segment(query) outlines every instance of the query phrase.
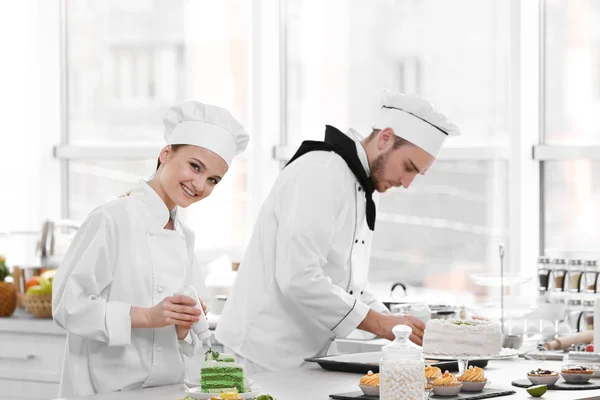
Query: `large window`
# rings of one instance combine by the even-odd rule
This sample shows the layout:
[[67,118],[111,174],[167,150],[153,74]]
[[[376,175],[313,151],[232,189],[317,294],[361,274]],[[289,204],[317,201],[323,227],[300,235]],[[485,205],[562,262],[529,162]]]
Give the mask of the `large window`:
[[367,135],[379,111],[380,88],[423,95],[460,127],[463,135],[449,139],[437,162],[425,177],[418,177],[408,190],[393,190],[381,197],[372,256],[371,280],[387,292],[394,281],[425,289],[461,290],[485,298],[498,293],[472,284],[469,274],[499,271],[498,244],[507,244],[507,270],[534,277],[537,255],[594,251],[598,245],[600,218],[596,210],[600,149],[600,1],[543,0],[528,2],[499,0],[331,1],[322,2],[305,0],[196,2],[179,0],[93,1],[66,0],[67,112],[63,141],[57,152],[63,163],[63,216],[82,220],[93,207],[117,196],[154,172],[156,157],[163,142],[161,116],[169,105],[192,98],[229,108],[251,131],[250,148],[235,163],[215,194],[183,213],[196,233],[198,250],[214,250],[213,255],[234,249],[237,256],[242,254],[259,207],[280,165],[303,140],[322,138],[326,123]]
[[[371,281],[389,287],[396,281],[422,287],[458,290],[475,290],[485,296],[486,288],[475,288],[468,278],[469,273],[489,272],[496,266],[498,244],[508,239],[508,159],[497,155],[510,143],[511,110],[510,89],[511,36],[510,32],[511,2],[501,0],[413,1],[395,2],[286,0],[285,4],[286,70],[285,89],[286,143],[291,149],[307,138],[323,138],[324,124],[332,124],[345,131],[350,125],[366,136],[378,114],[381,88],[423,95],[462,129],[463,136],[446,141],[453,150],[451,160],[442,156],[425,177],[418,177],[408,190],[394,190],[381,196],[371,262]],[[483,146],[489,153],[489,157],[473,151],[472,146]]]
[[[83,220],[93,208],[128,191],[141,179],[148,179],[155,170],[157,156],[164,142],[161,117],[169,106],[191,99],[221,106],[231,111],[243,124],[247,124],[249,39],[247,35],[250,13],[244,0],[230,0],[214,2],[196,2],[179,0],[93,1],[66,0],[66,25],[67,115],[62,149],[67,158],[65,202],[69,218]],[[182,212],[186,221],[196,233],[198,250],[240,252],[251,228],[247,176],[253,152],[249,150],[236,160],[211,197]]]
[[597,205],[600,199],[599,179],[600,107],[600,0],[580,1],[560,0],[556,1],[544,1],[545,30],[544,39],[544,108],[544,144],[540,152],[543,164],[544,242],[544,252],[551,255],[570,258],[588,257],[597,258],[600,245],[600,216]]

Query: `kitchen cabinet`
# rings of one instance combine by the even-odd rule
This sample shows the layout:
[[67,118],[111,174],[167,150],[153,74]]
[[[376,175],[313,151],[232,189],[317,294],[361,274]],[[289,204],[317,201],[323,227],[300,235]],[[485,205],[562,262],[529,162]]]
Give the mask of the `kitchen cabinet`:
[[0,400],[33,399],[47,399],[57,396],[66,337],[66,333],[61,329],[50,319],[37,319],[19,309],[12,317],[0,319]]

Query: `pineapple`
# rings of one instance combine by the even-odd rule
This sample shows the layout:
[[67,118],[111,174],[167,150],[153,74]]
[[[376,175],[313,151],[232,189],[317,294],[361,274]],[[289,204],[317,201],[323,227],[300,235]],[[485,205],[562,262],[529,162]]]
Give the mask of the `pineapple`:
[[17,298],[16,289],[15,285],[11,282],[5,282],[6,277],[10,275],[8,269],[6,265],[6,261],[5,257],[0,255],[0,316],[5,317],[12,315],[16,307]]

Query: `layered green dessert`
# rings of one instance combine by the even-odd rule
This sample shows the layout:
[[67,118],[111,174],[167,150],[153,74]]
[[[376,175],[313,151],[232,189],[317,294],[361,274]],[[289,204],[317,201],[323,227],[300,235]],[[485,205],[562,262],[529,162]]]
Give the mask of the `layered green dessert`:
[[236,363],[235,357],[227,354],[222,354],[209,350],[206,354],[205,360],[201,368],[201,374],[200,381],[202,392],[207,393],[218,393],[223,391],[223,389],[231,389],[236,388],[239,393],[246,393],[247,381],[244,367],[240,364]]

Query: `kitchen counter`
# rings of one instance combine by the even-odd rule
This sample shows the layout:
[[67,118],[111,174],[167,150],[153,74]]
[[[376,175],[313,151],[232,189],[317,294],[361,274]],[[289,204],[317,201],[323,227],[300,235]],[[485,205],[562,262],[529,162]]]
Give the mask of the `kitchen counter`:
[[23,309],[17,309],[11,317],[0,317],[0,332],[25,333],[29,333],[66,336],[66,332],[55,323],[52,318],[37,318]]
[[[329,400],[329,394],[351,392],[359,389],[358,384],[360,375],[356,374],[325,371],[315,364],[308,364],[298,369],[258,374],[251,377],[255,384],[265,392],[274,396],[279,400]],[[557,370],[561,367],[561,362],[555,361],[531,361],[520,359],[491,361],[485,369],[487,378],[492,382],[489,387],[516,391],[516,395],[502,397],[498,399],[533,399],[524,389],[511,386],[511,380],[526,378],[526,373],[532,369],[541,368]],[[185,397],[185,389],[183,385],[168,386],[77,398],[77,399],[102,400],[177,400]],[[547,391],[543,398],[547,400],[562,399],[582,399],[600,395],[600,390],[584,390],[580,391]],[[595,379],[591,382],[600,383],[600,379]]]

